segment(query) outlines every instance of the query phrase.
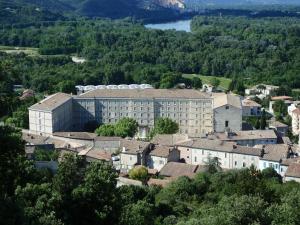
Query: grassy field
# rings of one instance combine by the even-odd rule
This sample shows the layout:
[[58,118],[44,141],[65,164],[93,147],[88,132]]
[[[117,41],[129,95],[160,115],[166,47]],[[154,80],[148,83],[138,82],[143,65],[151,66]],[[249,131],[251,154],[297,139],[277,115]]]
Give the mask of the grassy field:
[[39,55],[38,50],[38,48],[21,47],[4,46],[0,46],[0,52],[4,52],[8,54],[16,54],[23,53],[30,56],[35,56]]
[[184,74],[183,77],[191,79],[191,78],[196,77],[200,78],[201,79],[203,84],[211,84],[211,80],[214,78],[218,78],[216,79],[220,80],[220,84],[219,87],[225,90],[227,90],[228,89],[231,82],[231,79],[222,77],[208,76],[199,75],[195,74]]

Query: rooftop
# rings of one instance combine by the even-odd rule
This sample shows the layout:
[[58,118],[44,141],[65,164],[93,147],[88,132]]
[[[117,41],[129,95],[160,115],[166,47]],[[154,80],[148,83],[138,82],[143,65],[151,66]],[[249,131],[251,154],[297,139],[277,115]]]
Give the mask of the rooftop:
[[58,107],[59,106],[66,102],[72,98],[70,95],[63,93],[57,93],[50,96],[49,96],[43,100],[31,106],[29,109],[36,110],[51,111]]
[[195,139],[197,140],[193,140],[181,143],[178,145],[182,146],[194,148],[205,149],[215,151],[219,151],[232,153],[259,156],[261,155],[261,149],[243,146],[236,145],[236,143],[232,142],[227,142],[218,140],[200,139]]
[[88,157],[98,160],[102,160],[109,161],[111,160],[111,155],[112,157],[111,153],[103,150],[92,149],[86,153],[85,156]]
[[93,133],[83,132],[54,132],[53,135],[54,136],[68,138],[74,139],[87,140],[93,140],[96,136],[97,135]]
[[248,140],[261,139],[277,139],[277,136],[274,130],[250,130],[246,131],[241,131],[233,132],[225,133],[227,132],[221,133],[216,133],[212,135],[209,136],[209,138],[216,139],[224,140],[229,141]]
[[156,145],[155,145],[153,150],[150,153],[151,156],[155,156],[167,158],[169,156],[170,152],[174,150],[174,148],[166,146]]
[[281,100],[292,100],[293,98],[289,96],[275,96],[271,98],[272,101]]
[[[148,149],[150,145],[150,142],[145,142],[141,141],[133,140],[122,139],[120,144],[122,151],[122,153],[129,154],[136,154],[144,151]],[[125,148],[125,152],[124,150]]]
[[206,93],[191,89],[108,89],[110,90],[104,89],[96,89],[77,96],[77,98],[95,98],[99,97],[104,98],[129,98],[142,99],[157,98],[190,99],[198,99],[209,98],[210,96]]
[[[264,160],[269,161],[273,161],[278,162],[284,159],[286,159],[290,157],[290,154],[288,153],[292,153],[294,149],[288,145],[284,144],[273,144],[269,145],[265,145],[264,148],[264,154],[262,158]],[[255,146],[258,147],[262,147],[260,146]]]
[[289,126],[285,124],[278,121],[276,121],[272,120],[271,122],[270,120],[269,127],[280,128],[285,128]]
[[45,144],[45,143],[48,138],[48,137],[37,135],[26,133],[23,132],[22,135],[22,139],[26,142],[30,144],[38,145]]
[[285,174],[286,177],[293,177],[300,178],[300,163],[293,163],[290,165],[289,166]]
[[214,95],[214,108],[218,108],[225,105],[230,105],[240,109],[242,108],[241,104],[241,100],[239,96],[231,94],[217,94],[219,95]]
[[156,135],[152,140],[151,143],[156,144],[167,146],[172,146],[179,142],[186,141],[189,139],[188,136],[189,135],[181,134],[158,134],[160,135]]
[[295,109],[291,112],[298,115],[300,115],[300,109],[298,108]]
[[261,105],[254,101],[249,99],[246,99],[242,100],[242,106],[245,107],[261,107]]
[[171,182],[172,182],[172,179],[160,179],[150,178],[147,183],[148,185],[149,186],[154,185],[158,186],[165,187]]
[[195,175],[198,171],[198,165],[192,165],[183,163],[173,162],[169,162],[161,169],[159,174],[163,176],[174,177],[187,176],[191,177]]

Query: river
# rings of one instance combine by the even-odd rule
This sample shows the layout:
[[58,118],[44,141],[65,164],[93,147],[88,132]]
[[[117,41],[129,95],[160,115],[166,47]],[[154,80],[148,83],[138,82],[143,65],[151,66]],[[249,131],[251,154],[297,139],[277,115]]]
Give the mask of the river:
[[178,31],[182,31],[191,32],[191,28],[190,26],[191,20],[180,20],[178,21],[165,23],[151,24],[146,24],[145,27],[147,28],[154,29],[167,30],[174,29]]

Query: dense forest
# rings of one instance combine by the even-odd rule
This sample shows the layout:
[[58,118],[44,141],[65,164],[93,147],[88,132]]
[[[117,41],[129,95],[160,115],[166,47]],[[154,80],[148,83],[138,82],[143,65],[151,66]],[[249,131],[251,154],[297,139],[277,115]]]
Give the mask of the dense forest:
[[20,133],[12,128],[0,126],[0,141],[1,145],[0,158],[0,224],[61,225],[92,224],[149,225],[249,225],[300,225],[299,209],[300,205],[300,185],[295,182],[282,183],[281,178],[273,169],[269,168],[260,172],[254,168],[224,172],[217,170],[212,164],[206,172],[198,173],[194,178],[182,177],[163,188],[155,186],[125,186],[117,187],[116,173],[109,163],[101,162],[96,162],[86,165],[82,159],[71,155],[64,155],[60,163],[57,173],[53,174],[47,170],[37,170],[32,162],[25,159],[23,143],[20,139]]
[[[292,88],[300,88],[299,74],[300,68],[300,24],[298,18],[275,18],[253,19],[241,17],[206,17],[200,16],[194,18],[192,22],[192,33],[171,31],[149,30],[139,23],[129,19],[120,21],[102,20],[82,20],[71,22],[57,22],[53,25],[45,26],[39,25],[21,28],[9,28],[0,30],[0,45],[36,47],[42,56],[10,55],[3,53],[0,57],[2,62],[11,64],[17,75],[14,82],[30,87],[40,92],[54,92],[58,83],[69,81],[75,84],[96,84],[149,83],[159,87],[163,79],[171,82],[167,86],[172,87],[178,80],[178,74],[189,73],[229,77],[242,80],[246,84],[254,84],[260,82],[264,82],[276,85],[288,84]],[[71,54],[78,55],[88,59],[87,63],[80,65],[73,63],[70,58]]]

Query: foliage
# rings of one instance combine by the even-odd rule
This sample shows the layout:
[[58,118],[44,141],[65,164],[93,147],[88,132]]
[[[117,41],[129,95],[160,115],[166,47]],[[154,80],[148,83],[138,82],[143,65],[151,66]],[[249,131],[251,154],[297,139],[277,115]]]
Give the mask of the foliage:
[[146,182],[146,181],[148,177],[148,172],[147,168],[143,166],[138,166],[140,167],[135,167],[130,170],[129,173],[129,178],[136,180],[143,181],[141,182]]
[[122,118],[116,123],[115,128],[115,135],[121,137],[133,137],[136,133],[138,129],[138,125],[137,121],[131,118],[129,118],[123,117],[125,118]]
[[34,154],[34,159],[37,161],[57,161],[59,156],[59,152],[55,150],[47,150],[39,148],[37,149],[35,149]]
[[287,106],[284,102],[283,100],[278,100],[274,102],[273,107],[274,112],[281,116],[283,116],[287,115]]
[[154,128],[152,132],[152,136],[154,136],[156,134],[173,134],[177,133],[179,129],[179,125],[176,122],[169,118],[160,118],[155,121],[155,123]]
[[101,125],[99,128],[98,127],[95,131],[98,136],[114,136],[115,134],[115,126],[111,124],[103,124],[105,125]]

